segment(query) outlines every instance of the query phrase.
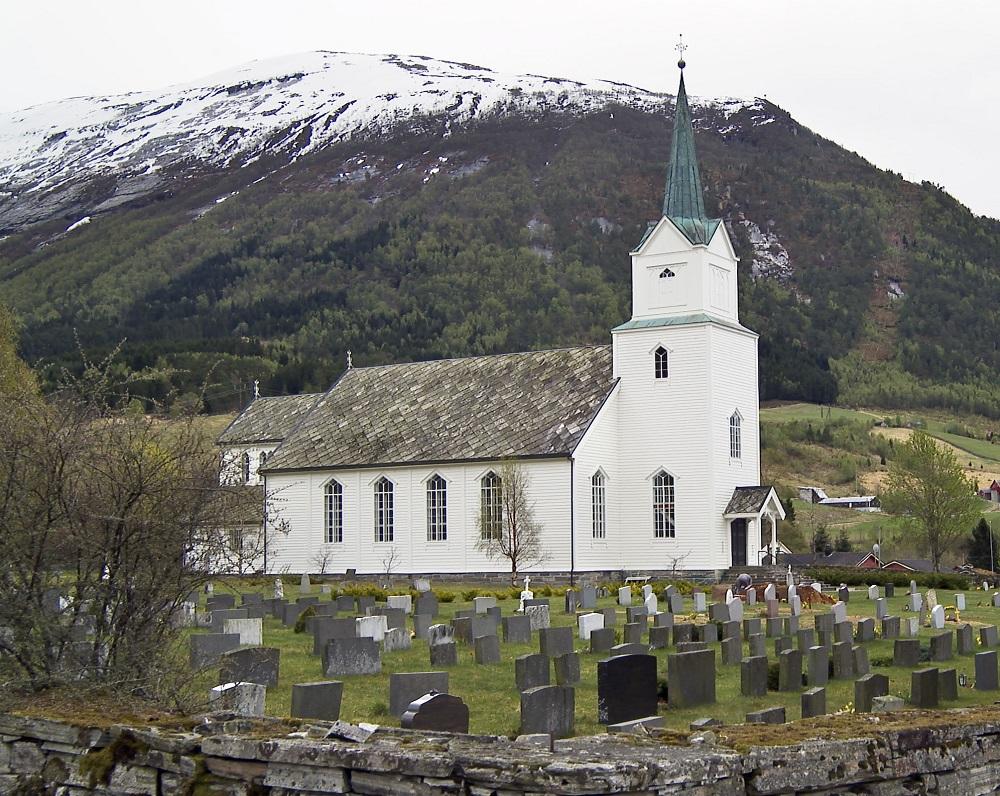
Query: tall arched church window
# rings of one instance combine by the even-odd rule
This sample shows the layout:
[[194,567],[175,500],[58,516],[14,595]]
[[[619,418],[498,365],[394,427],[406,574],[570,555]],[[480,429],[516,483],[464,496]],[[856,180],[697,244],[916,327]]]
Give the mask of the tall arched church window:
[[734,412],[729,419],[730,445],[730,454],[731,458],[740,459],[742,447],[741,440],[741,418],[738,412]]
[[668,378],[669,369],[668,366],[668,352],[664,347],[660,346],[654,351],[654,368],[655,378],[660,379],[664,379]]
[[673,476],[661,470],[653,479],[653,498],[654,532],[655,538],[675,538],[675,484]]
[[332,480],[324,486],[324,542],[329,543],[342,543],[344,522],[343,509],[343,485],[336,480]]
[[387,478],[382,477],[375,484],[374,490],[375,528],[375,542],[392,542],[394,537],[394,486]]
[[502,531],[503,514],[502,495],[502,484],[500,476],[491,471],[481,478],[480,532],[483,539],[500,538]]
[[241,457],[241,477],[242,483],[247,484],[250,480],[250,456],[248,452],[244,452]]
[[597,539],[606,539],[606,489],[605,476],[601,471],[597,471],[592,477],[591,481],[592,491],[592,538]]
[[443,541],[447,539],[447,485],[444,478],[436,474],[427,482],[427,541]]

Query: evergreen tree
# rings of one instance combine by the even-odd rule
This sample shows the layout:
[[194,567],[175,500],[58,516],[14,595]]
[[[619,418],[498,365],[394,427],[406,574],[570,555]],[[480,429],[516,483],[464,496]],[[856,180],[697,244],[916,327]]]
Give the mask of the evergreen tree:
[[835,541],[834,549],[838,552],[851,552],[853,548],[852,544],[848,536],[846,529],[841,529]]
[[979,521],[973,529],[971,537],[967,543],[967,558],[969,563],[978,568],[994,571],[997,569],[997,556],[1000,552],[1000,544],[993,533],[990,525],[984,516]]
[[818,523],[814,529],[812,540],[812,550],[817,553],[821,553],[827,555],[833,550],[828,532],[825,523]]

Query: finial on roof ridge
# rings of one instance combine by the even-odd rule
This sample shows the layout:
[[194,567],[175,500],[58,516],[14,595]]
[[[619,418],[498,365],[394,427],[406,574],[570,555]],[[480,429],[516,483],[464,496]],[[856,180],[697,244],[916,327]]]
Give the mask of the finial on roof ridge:
[[686,66],[686,62],[684,59],[684,52],[688,47],[683,42],[683,34],[679,34],[679,39],[678,43],[675,47],[679,54],[679,59],[677,63],[679,69],[683,70]]

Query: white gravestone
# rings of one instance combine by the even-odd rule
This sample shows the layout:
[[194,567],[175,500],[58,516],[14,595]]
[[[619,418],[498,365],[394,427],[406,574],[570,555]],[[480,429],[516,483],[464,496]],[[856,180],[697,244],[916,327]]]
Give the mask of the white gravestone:
[[959,593],[954,595],[955,603],[957,610],[961,611],[965,610],[966,606],[966,600],[964,594]]
[[910,583],[910,593],[916,593],[917,591],[917,585],[915,580],[911,580]]
[[592,630],[603,629],[604,625],[604,615],[599,613],[582,614],[578,619],[578,634],[580,639],[589,641]]
[[275,578],[274,583],[273,597],[277,600],[284,599],[283,582],[281,578]]
[[933,628],[938,630],[943,629],[945,625],[944,608],[942,605],[936,605],[931,611],[931,623]]
[[868,588],[868,600],[875,600],[879,599],[879,587],[876,585],[870,585]]
[[476,614],[486,614],[488,609],[496,606],[496,598],[491,596],[482,596],[480,597],[475,597],[473,601]]
[[223,622],[223,628],[222,632],[226,634],[238,634],[240,638],[239,642],[241,646],[262,646],[262,620],[258,618],[245,618],[243,619],[225,619]]
[[299,590],[300,594],[307,594],[311,592],[311,582],[308,574],[303,573],[300,579]]
[[755,587],[751,587],[745,592],[747,605],[756,605],[757,601],[757,595]]
[[244,682],[223,684],[212,688],[210,692],[210,701],[215,709],[231,712],[241,716],[252,717],[260,717],[264,715],[264,706],[266,694],[266,686],[260,684]]
[[707,609],[707,599],[704,592],[696,591],[693,594],[695,612],[704,613]]
[[734,597],[727,602],[730,615],[730,620],[733,621],[742,622],[743,618],[743,601],[737,597]]
[[387,597],[387,607],[402,610],[407,614],[412,613],[412,600],[411,595],[391,595]]
[[651,595],[653,591],[653,587],[649,584],[644,584],[642,588],[643,599]]
[[889,615],[887,601],[885,598],[878,598],[875,602],[876,618],[880,620]]
[[414,587],[417,592],[422,593],[427,592],[431,590],[431,586],[430,581],[426,579],[421,579],[419,578],[414,580]]
[[518,611],[520,612],[524,612],[525,608],[524,604],[525,600],[529,600],[534,599],[534,594],[529,588],[530,580],[530,576],[526,576],[524,580],[524,587],[520,594],[520,601]]
[[655,594],[650,593],[645,597],[644,604],[645,610],[647,615],[652,615],[658,613],[658,600]]
[[906,637],[915,638],[919,635],[919,619],[915,617],[909,617],[903,619],[903,627]]
[[797,595],[793,595],[790,600],[791,612],[793,616],[797,616],[801,615],[801,598]]
[[822,584],[819,582],[812,582],[811,587],[814,591],[818,593],[822,593]]
[[630,586],[626,586],[618,589],[618,604],[621,606],[631,606],[632,602],[632,591]]
[[725,597],[725,602],[728,604],[734,597],[734,595],[732,589],[727,589],[727,591]]
[[938,601],[936,593],[936,590],[931,589],[926,592],[926,598],[928,610],[931,610],[938,605]]
[[845,603],[839,601],[833,605],[832,610],[835,624],[845,622],[847,617],[846,611],[847,607]]
[[992,606],[996,608],[1000,606],[1000,593],[994,593],[992,596]]
[[909,610],[917,612],[921,610],[923,602],[922,595],[918,592],[909,594],[908,605]]
[[360,617],[356,619],[356,633],[357,637],[364,637],[371,638],[377,642],[381,642],[388,628],[386,615]]
[[787,598],[790,604],[793,598],[797,596],[797,587],[793,584],[789,585]]
[[532,605],[525,608],[525,613],[529,618],[530,631],[534,631],[550,627],[550,613],[548,605]]
[[776,588],[774,583],[770,583],[765,587],[764,594],[764,598],[765,602],[769,602],[777,600],[776,592]]
[[788,570],[786,576],[786,586],[790,587],[794,586],[794,577],[792,573],[791,565],[788,565]]

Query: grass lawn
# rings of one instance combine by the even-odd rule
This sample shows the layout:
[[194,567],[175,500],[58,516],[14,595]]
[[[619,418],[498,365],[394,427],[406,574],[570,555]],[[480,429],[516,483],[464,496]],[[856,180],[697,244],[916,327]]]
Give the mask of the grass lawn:
[[883,416],[872,412],[855,410],[846,408],[808,403],[792,403],[761,407],[760,418],[761,422],[785,423],[795,421],[816,421],[836,419],[856,420],[866,422],[870,422],[881,419]]
[[[519,697],[514,684],[514,657],[538,651],[537,633],[532,645],[501,645],[501,664],[490,666],[475,665],[471,646],[459,644],[459,665],[450,669],[450,692],[463,698],[471,710],[471,732],[512,736],[518,733]],[[427,642],[414,639],[412,649],[382,655],[382,674],[337,678],[345,682],[341,718],[354,722],[366,721],[396,727],[399,721],[388,713],[389,673],[430,670]],[[742,722],[747,712],[783,704],[790,720],[800,717],[800,694],[769,692],[765,698],[750,699],[740,696],[740,666],[722,666],[719,645],[715,643],[717,704],[679,710],[661,702],[660,711],[671,729],[686,730],[692,719],[713,715],[728,724]],[[288,716],[292,684],[326,679],[319,658],[312,655],[312,636],[295,633],[271,618],[264,620],[264,645],[281,648],[280,686],[268,690],[266,707],[269,715]],[[576,648],[581,654],[582,683],[576,688],[576,732],[581,735],[605,732],[597,722],[596,665],[605,656],[589,654],[589,643],[577,640]],[[890,677],[890,693],[906,698],[910,688],[910,671],[883,664],[891,664],[893,642],[878,640],[867,645],[873,671]],[[1000,609],[990,608],[988,595],[981,592],[966,592],[967,608],[960,618],[976,627],[1000,622]],[[853,701],[853,680],[831,681],[827,687],[827,708],[830,713],[846,709]],[[995,702],[1000,692],[978,692],[970,688],[960,689],[958,701],[942,707],[965,707]],[[852,591],[847,613],[853,621],[874,615],[874,603],[867,600],[864,590]],[[575,618],[562,612],[562,597],[551,598],[553,626],[575,625]],[[973,656],[956,657],[941,667],[953,667],[973,680]],[[471,603],[459,601],[441,605],[440,623],[449,621],[457,610],[471,608]],[[905,610],[905,595],[890,599],[890,613],[904,617],[914,615]],[[659,676],[665,680],[669,649],[656,651]],[[505,615],[516,610],[517,600],[498,601]],[[920,635],[925,651],[935,631],[922,627]],[[813,627],[814,614],[806,609],[800,627]],[[939,601],[947,606],[953,602],[952,594],[939,591]],[[746,617],[760,616],[764,611],[760,606],[746,609]],[[218,672],[209,669],[204,675],[207,688]],[[767,640],[768,657],[774,659],[772,638]],[[610,598],[599,601],[600,607],[612,606],[615,602]],[[624,623],[624,609],[619,609],[618,628]],[[286,588],[286,595],[295,598],[296,588]],[[705,622],[705,617],[690,616],[690,621]]]

